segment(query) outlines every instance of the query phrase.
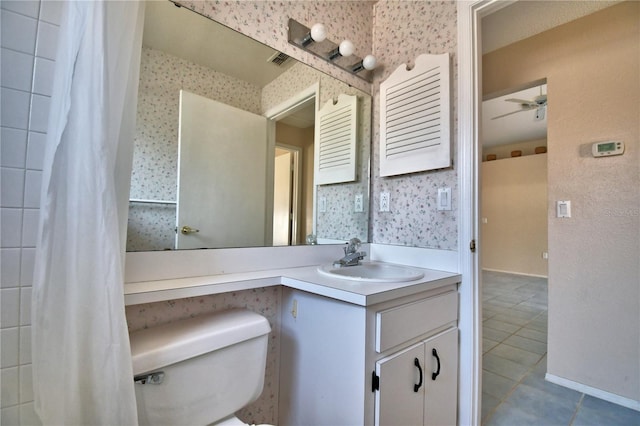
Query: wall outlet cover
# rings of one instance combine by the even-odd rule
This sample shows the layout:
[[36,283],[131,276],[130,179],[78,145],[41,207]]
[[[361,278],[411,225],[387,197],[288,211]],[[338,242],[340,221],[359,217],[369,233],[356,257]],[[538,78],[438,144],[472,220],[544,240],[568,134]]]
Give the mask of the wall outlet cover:
[[388,192],[381,192],[380,195],[380,212],[389,212],[390,210],[390,193]]

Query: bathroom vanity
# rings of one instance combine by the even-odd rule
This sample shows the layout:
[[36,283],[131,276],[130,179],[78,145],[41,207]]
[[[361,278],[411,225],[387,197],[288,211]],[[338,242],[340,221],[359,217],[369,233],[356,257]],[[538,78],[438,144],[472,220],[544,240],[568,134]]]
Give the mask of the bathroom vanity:
[[[280,343],[279,356],[278,425],[426,424],[456,424],[458,368],[458,292],[459,274],[431,269],[409,267],[423,274],[422,278],[400,282],[376,282],[337,278],[318,272],[318,265],[326,264],[329,258],[320,257],[310,266],[284,267],[276,269],[262,268],[253,261],[252,270],[223,261],[226,270],[220,273],[215,264],[207,263],[207,273],[202,268],[197,276],[171,279],[158,275],[142,281],[135,271],[129,273],[130,280],[125,286],[125,300],[128,305],[280,285],[281,294],[278,330]],[[336,252],[325,249],[332,256]],[[200,257],[200,251],[191,254]]]

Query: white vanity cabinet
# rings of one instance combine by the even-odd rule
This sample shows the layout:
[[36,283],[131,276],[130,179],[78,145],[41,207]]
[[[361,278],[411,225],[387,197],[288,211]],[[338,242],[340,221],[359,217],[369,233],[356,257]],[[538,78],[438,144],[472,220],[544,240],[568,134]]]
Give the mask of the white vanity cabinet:
[[[281,312],[280,383],[278,425],[443,425],[456,423],[458,354],[457,320],[458,316],[458,296],[456,284],[448,284],[433,289],[366,306],[346,302],[290,288],[283,288]],[[435,347],[440,363],[440,371],[434,381],[431,375],[437,371],[438,363],[432,351]],[[416,389],[419,380],[422,369],[422,384]],[[420,368],[414,363],[417,358]]]

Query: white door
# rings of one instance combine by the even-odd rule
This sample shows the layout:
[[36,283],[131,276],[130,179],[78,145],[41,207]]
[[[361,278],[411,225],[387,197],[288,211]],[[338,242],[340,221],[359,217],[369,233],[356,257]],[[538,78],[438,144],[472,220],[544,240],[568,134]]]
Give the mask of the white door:
[[292,192],[292,168],[291,164],[292,158],[292,154],[288,151],[276,147],[276,152],[274,174],[274,199],[273,222],[273,246],[285,246],[290,244],[291,240],[290,234]]
[[[424,365],[424,344],[420,343],[402,351],[376,362],[376,373],[379,378],[379,388],[375,396],[375,426],[418,425],[423,425],[424,388],[425,374]],[[417,359],[419,367],[415,364]]]
[[424,424],[444,426],[449,425],[456,425],[457,415],[458,352],[458,328],[453,328],[424,341],[425,349],[425,375],[424,379],[425,393]]
[[180,109],[176,249],[264,246],[270,226],[272,202],[267,195],[267,188],[273,184],[272,179],[267,177],[267,124],[265,118],[185,91],[180,91]]

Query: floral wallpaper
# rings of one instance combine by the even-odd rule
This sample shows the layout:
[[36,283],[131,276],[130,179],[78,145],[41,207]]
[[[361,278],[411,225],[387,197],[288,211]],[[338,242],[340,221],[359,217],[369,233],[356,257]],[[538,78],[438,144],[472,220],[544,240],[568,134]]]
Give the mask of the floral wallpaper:
[[[452,158],[456,159],[457,143],[457,131],[455,103],[457,96],[457,68],[456,64],[457,34],[457,4],[451,1],[393,1],[386,0],[376,3],[373,43],[374,54],[382,65],[377,71],[374,80],[374,100],[372,174],[372,211],[370,227],[371,241],[375,243],[422,247],[457,251],[457,237],[458,233],[457,218],[458,181],[456,167],[447,169],[381,178],[379,172],[379,86],[398,66],[411,65],[414,58],[423,53],[436,54],[449,52],[451,59],[452,105]],[[438,211],[436,207],[437,189],[450,186],[452,193],[452,211]],[[378,212],[380,192],[390,192],[390,212]]]
[[264,423],[277,424],[278,399],[279,355],[279,316],[281,293],[281,286],[273,286],[264,288],[160,302],[136,305],[126,307],[126,314],[129,332],[152,327],[196,316],[201,314],[237,308],[245,308],[260,314],[267,318],[272,328],[269,339],[265,380],[263,393],[259,399],[237,413],[238,417],[249,424],[254,424]]

